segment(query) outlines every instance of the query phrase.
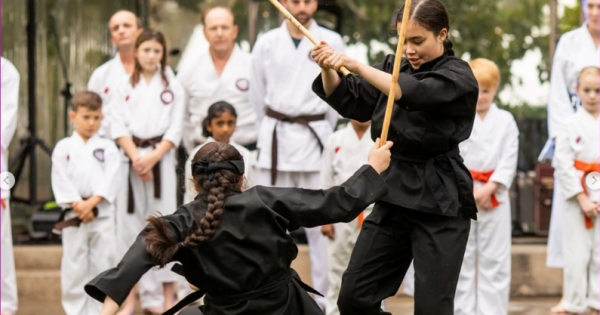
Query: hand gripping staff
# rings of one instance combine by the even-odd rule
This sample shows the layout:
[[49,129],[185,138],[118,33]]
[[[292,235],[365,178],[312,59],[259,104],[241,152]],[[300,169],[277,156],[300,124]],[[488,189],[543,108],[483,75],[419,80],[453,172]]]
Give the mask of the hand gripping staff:
[[[294,18],[292,14],[276,0],[269,0],[278,10],[304,34],[314,45],[318,45],[319,41],[298,21]],[[346,68],[342,66],[339,71],[346,77],[350,72]]]

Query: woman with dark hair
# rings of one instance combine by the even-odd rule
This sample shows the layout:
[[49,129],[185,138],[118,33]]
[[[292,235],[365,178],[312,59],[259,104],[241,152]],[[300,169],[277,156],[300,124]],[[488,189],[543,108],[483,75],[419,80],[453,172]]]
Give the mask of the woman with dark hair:
[[[415,315],[437,315],[454,314],[453,301],[462,261],[469,233],[471,219],[476,219],[477,210],[473,196],[473,181],[459,154],[458,144],[468,138],[473,126],[478,95],[478,85],[468,64],[455,57],[448,34],[450,29],[448,14],[439,0],[414,0],[410,12],[402,61],[388,138],[394,142],[391,166],[383,175],[391,192],[374,206],[373,212],[366,218],[343,280],[338,304],[342,315],[361,315],[380,314],[381,301],[396,293],[410,263],[414,258],[415,280]],[[395,55],[388,55],[380,64],[370,67],[332,50],[325,42],[313,47],[312,56],[322,68],[322,73],[313,83],[313,90],[344,117],[361,121],[372,120],[372,137],[381,134]],[[399,31],[404,10],[404,6],[398,11],[393,25]],[[344,78],[336,72],[342,65],[355,74]]]
[[[146,218],[158,211],[168,214],[177,207],[176,196],[175,148],[180,144],[184,114],[183,91],[167,64],[167,49],[165,37],[160,32],[148,29],[140,34],[135,43],[135,68],[130,78],[120,84],[109,110],[111,136],[118,144],[124,155],[124,161],[119,193],[117,199],[117,253],[120,258],[135,240],[138,233],[144,228]],[[174,284],[178,276],[167,270],[151,270],[140,282],[139,290],[142,307],[150,314],[160,313],[174,304],[175,295]],[[133,293],[120,314],[127,315],[133,314],[135,305],[135,297]]]
[[[306,291],[319,294],[303,283],[290,265],[299,252],[288,232],[303,227],[313,227],[340,221],[350,222],[365,208],[385,195],[388,189],[380,175],[389,165],[391,141],[380,148],[374,147],[369,156],[369,163],[363,166],[343,185],[324,190],[311,190],[295,188],[278,188],[258,186],[243,192],[239,191],[244,179],[244,162],[239,152],[230,144],[211,142],[202,147],[195,155],[191,168],[195,184],[200,193],[193,202],[182,206],[172,215],[149,218],[149,224],[139,236],[118,266],[99,275],[85,287],[87,294],[104,303],[102,315],[114,314],[130,290],[144,273],[155,265],[163,266],[172,261],[181,262],[177,269],[191,283],[206,293],[205,305],[184,311],[210,315],[308,315],[324,313]],[[194,294],[195,299],[203,294]]]

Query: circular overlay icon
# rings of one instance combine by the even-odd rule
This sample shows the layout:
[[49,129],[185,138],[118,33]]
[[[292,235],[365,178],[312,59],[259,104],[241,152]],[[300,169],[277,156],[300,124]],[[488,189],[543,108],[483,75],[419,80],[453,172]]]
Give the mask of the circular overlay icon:
[[13,174],[9,172],[1,172],[0,175],[0,188],[4,190],[9,190],[14,186],[15,182],[15,178]]
[[588,174],[585,179],[586,185],[590,190],[600,190],[600,173],[598,172],[592,172]]

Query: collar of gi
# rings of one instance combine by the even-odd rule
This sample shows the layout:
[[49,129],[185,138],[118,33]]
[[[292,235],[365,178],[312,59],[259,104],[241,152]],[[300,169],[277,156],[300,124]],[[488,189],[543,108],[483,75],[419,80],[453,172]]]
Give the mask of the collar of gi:
[[194,175],[205,174],[210,174],[223,169],[229,170],[237,174],[244,174],[245,170],[245,165],[243,160],[232,160],[212,163],[208,161],[198,160],[192,163],[192,171]]

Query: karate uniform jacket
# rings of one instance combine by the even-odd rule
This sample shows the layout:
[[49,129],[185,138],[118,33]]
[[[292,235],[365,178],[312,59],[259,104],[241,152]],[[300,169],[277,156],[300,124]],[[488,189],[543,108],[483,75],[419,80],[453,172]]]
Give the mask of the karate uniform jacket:
[[[227,199],[219,228],[211,239],[197,247],[179,249],[172,259],[181,263],[183,272],[188,282],[207,292],[204,310],[204,315],[270,315],[321,314],[322,312],[314,301],[306,292],[307,286],[301,282],[290,266],[298,253],[297,247],[287,232],[295,230],[302,226],[311,227],[342,221],[348,222],[355,218],[367,205],[376,201],[388,192],[382,177],[370,166],[366,165],[341,186],[333,187],[327,190],[311,190],[296,188],[274,188],[258,186],[244,192],[232,192]],[[123,302],[131,289],[142,275],[155,264],[144,243],[145,235],[143,231],[117,267],[100,274],[85,287],[86,292],[99,301],[103,301],[107,295],[119,304]],[[176,242],[183,241],[197,226],[197,222],[205,215],[206,203],[200,196],[193,202],[180,207],[175,214],[164,217],[168,224],[169,233]]]
[[[5,172],[9,171],[8,166],[8,149],[11,141],[15,133],[17,125],[18,103],[19,92],[20,76],[17,70],[11,62],[4,58],[1,58],[1,129],[1,172]],[[10,190],[1,190],[1,198],[5,199],[10,196]]]
[[[404,58],[401,65],[399,81],[402,91],[402,98],[394,103],[388,139],[394,143],[390,168],[383,174],[391,191],[382,201],[414,210],[446,216],[457,216],[460,209],[466,217],[475,218],[477,211],[473,195],[473,181],[459,154],[458,144],[469,137],[472,130],[478,96],[478,85],[468,64],[458,58],[444,54],[436,59],[422,65],[415,71]],[[341,83],[329,97],[325,95],[321,75],[313,82],[313,91],[328,103],[344,117],[361,121],[372,120],[371,133],[373,139],[380,137],[388,97],[359,76],[351,75],[344,77],[340,75]],[[389,54],[383,61],[373,67],[388,73],[392,72],[394,56]]]

